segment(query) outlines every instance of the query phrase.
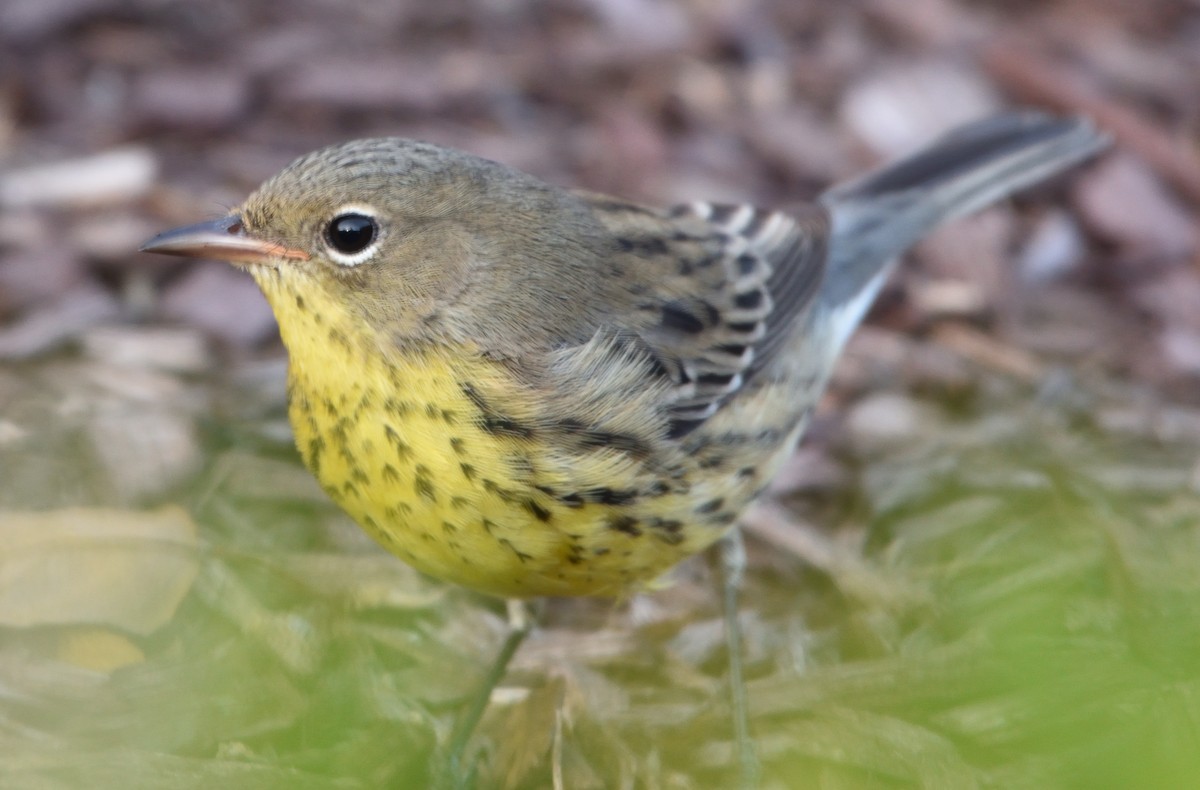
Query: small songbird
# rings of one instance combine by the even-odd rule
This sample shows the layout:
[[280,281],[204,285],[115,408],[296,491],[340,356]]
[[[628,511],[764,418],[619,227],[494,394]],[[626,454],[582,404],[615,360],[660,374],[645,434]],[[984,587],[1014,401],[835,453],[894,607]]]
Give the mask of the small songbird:
[[1105,142],[1087,122],[1030,115],[1007,115],[960,129],[912,158],[826,192],[817,204],[789,215],[745,206],[696,202],[665,210],[551,186],[496,163],[433,145],[395,138],[359,140],[308,154],[268,181],[228,218],[163,233],[142,247],[152,252],[226,259],[251,273],[271,303],[290,357],[289,411],[302,459],[333,499],[386,548],[431,575],[500,596],[617,595],[646,586],[677,562],[717,541],[762,490],[799,438],[839,352],[882,284],[890,261],[937,224],[981,208],[1086,158]]
[[993,203],[1088,158],[1107,142],[1087,121],[1027,113],[1007,115],[962,127],[910,158],[827,191],[815,205],[790,213],[699,201],[663,210],[593,193],[556,188],[497,163],[434,145],[396,138],[358,140],[305,155],[265,183],[230,217],[163,233],[142,247],[153,252],[228,260],[252,274],[272,306],[289,356],[289,413],[301,457],[331,497],[388,550],[428,574],[499,596],[621,595],[643,589],[680,561],[727,534],[795,446],[846,340],[869,307],[897,256],[937,225]]

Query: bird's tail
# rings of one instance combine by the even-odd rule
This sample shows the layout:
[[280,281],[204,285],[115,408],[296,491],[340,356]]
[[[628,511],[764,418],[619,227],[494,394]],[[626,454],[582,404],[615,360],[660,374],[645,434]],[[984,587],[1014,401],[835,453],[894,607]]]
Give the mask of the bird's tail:
[[828,267],[819,304],[839,320],[837,348],[848,337],[873,299],[891,261],[938,224],[978,210],[1081,162],[1106,146],[1109,139],[1084,118],[1061,119],[1035,113],[1014,113],[972,123],[953,131],[916,154],[827,191],[820,200],[830,214],[832,226]]

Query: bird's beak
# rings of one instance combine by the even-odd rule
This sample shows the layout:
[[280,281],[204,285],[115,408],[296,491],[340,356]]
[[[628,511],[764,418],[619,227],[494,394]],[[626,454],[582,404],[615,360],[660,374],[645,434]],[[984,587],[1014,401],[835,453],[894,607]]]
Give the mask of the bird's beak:
[[209,258],[237,263],[264,264],[278,263],[279,259],[306,260],[310,257],[308,253],[275,242],[254,238],[247,234],[238,215],[233,215],[219,219],[170,230],[156,236],[141,246],[140,251],[180,256]]

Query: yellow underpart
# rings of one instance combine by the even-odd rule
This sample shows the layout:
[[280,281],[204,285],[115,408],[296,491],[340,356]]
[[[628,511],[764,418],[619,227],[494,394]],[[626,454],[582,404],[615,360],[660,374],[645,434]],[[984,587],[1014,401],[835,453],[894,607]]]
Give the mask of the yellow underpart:
[[[602,486],[617,490],[644,489],[648,481],[642,465],[619,450],[602,448],[571,455],[538,438],[541,430],[518,436],[484,428],[484,414],[462,386],[466,384],[489,403],[503,404],[504,414],[520,424],[538,426],[536,396],[516,383],[504,367],[464,348],[440,347],[435,351],[403,353],[339,304],[294,275],[273,270],[255,273],[275,312],[289,356],[290,417],[302,458],[332,498],[377,541],[418,570],[481,591],[504,596],[623,594],[648,586],[671,566],[719,538],[722,530],[685,528],[691,513],[691,499],[673,494],[644,498],[627,506],[590,503],[570,506],[555,495]],[[686,524],[671,541],[649,529],[618,529],[623,516],[627,523],[667,517]]]

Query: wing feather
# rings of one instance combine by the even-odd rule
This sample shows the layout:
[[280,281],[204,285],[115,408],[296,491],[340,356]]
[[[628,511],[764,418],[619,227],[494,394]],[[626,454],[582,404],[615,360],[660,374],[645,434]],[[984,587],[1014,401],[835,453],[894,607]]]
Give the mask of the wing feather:
[[797,217],[743,205],[694,202],[674,209],[670,215],[678,221],[701,220],[709,227],[708,245],[715,250],[717,277],[685,273],[687,297],[663,303],[664,321],[642,335],[660,359],[670,359],[678,377],[670,408],[671,436],[683,436],[718,411],[725,402],[767,368],[796,330],[817,296],[824,272],[827,221],[819,208]]

